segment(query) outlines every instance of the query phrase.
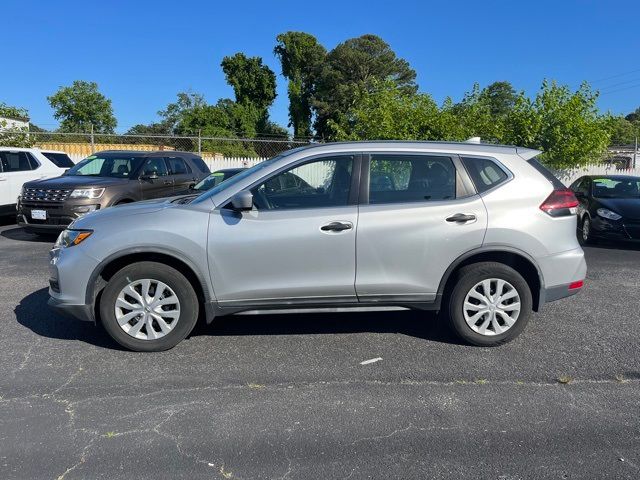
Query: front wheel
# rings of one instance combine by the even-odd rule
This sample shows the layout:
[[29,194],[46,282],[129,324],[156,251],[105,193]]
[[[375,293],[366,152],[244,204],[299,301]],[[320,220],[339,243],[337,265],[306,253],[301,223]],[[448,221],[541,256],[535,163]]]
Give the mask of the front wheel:
[[591,220],[589,216],[585,215],[581,223],[581,227],[578,233],[578,237],[580,245],[586,245],[593,244],[594,242],[592,234]]
[[456,333],[467,342],[479,346],[497,346],[511,341],[523,331],[532,312],[532,296],[528,284],[518,272],[509,266],[495,262],[482,262],[463,267],[458,273],[457,282],[452,290],[447,303],[447,312],[451,325]]
[[125,267],[116,273],[109,281],[103,292],[100,302],[100,317],[105,328],[114,340],[126,348],[136,351],[162,351],[172,348],[185,338],[192,330],[197,320],[199,308],[198,298],[192,286],[185,276],[175,269],[164,264],[153,262],[138,262]]

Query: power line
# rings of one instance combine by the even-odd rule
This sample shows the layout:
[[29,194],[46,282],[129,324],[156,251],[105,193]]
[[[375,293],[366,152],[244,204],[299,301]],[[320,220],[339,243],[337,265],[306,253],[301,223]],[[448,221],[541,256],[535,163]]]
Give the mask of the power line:
[[639,72],[640,72],[640,69],[630,71],[626,72],[617,74],[611,76],[605,77],[591,81],[590,83],[598,83],[607,80],[617,78],[634,73]]
[[601,96],[619,92],[622,91],[638,88],[640,87],[640,82],[636,84],[616,89],[603,92],[600,93]]

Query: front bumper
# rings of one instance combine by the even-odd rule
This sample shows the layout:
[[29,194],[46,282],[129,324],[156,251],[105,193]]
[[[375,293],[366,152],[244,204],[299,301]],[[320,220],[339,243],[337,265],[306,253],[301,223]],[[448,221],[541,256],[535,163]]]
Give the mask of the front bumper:
[[50,251],[49,274],[49,292],[50,298],[47,304],[56,312],[82,320],[95,322],[93,299],[87,299],[87,286],[90,281],[90,276],[97,266],[99,262],[84,252],[83,244],[63,249],[55,248]]
[[94,308],[90,305],[82,304],[69,304],[51,296],[47,303],[50,308],[61,315],[84,321],[95,322]]
[[593,216],[591,223],[591,234],[593,238],[613,240],[629,242],[635,242],[640,241],[640,221],[628,220],[617,220],[617,221],[605,219],[599,216]]
[[[28,230],[38,232],[58,232],[64,230],[70,223],[86,214],[89,207],[96,210],[101,207],[97,200],[85,199],[67,199],[63,202],[40,201],[26,200],[19,199],[17,207],[17,223],[21,226]],[[33,219],[32,210],[42,210],[46,211],[46,220]]]

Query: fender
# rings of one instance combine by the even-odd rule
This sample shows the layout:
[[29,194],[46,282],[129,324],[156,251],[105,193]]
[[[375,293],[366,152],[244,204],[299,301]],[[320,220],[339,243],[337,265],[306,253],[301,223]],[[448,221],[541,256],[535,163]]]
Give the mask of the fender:
[[212,319],[210,305],[216,300],[205,276],[194,262],[177,250],[161,246],[144,247],[133,247],[122,249],[115,253],[110,255],[101,261],[92,272],[88,280],[85,296],[85,303],[88,305],[94,305],[96,294],[95,289],[99,275],[101,274],[106,266],[115,260],[133,254],[162,254],[174,258],[188,266],[196,276],[200,284],[204,297],[204,306],[208,324]]
[[531,255],[517,248],[511,246],[499,244],[488,244],[468,251],[457,258],[448,268],[445,272],[440,282],[437,293],[436,301],[439,310],[445,287],[452,273],[466,260],[476,255],[484,253],[501,252],[516,254],[528,260],[536,269],[538,276],[540,288],[537,304],[533,305],[535,311],[538,311],[541,306],[545,303],[545,287],[543,274],[538,264]]

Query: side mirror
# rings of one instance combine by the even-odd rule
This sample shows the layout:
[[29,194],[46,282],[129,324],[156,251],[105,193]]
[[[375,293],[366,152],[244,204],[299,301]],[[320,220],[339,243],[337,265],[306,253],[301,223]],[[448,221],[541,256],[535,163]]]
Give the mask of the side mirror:
[[143,174],[140,177],[141,180],[153,180],[158,178],[158,176],[156,172],[149,172],[151,173]]
[[234,195],[231,199],[231,203],[234,210],[241,211],[245,211],[253,209],[253,196],[251,192],[247,190],[243,190]]

